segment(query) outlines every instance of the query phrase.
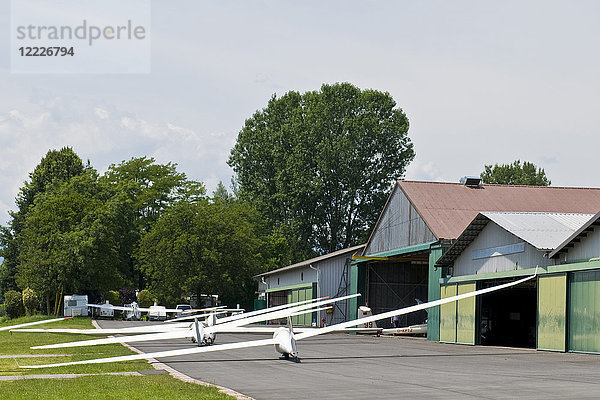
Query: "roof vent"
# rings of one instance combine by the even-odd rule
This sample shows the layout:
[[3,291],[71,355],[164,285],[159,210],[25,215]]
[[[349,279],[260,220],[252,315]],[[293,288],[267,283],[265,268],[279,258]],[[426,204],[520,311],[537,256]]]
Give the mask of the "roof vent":
[[479,187],[482,181],[480,177],[472,176],[462,176],[464,177],[460,178],[460,183],[468,187]]

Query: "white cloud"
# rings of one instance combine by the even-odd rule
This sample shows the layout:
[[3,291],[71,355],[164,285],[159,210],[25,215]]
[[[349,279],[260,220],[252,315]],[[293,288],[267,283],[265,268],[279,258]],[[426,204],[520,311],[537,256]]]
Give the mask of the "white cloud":
[[422,161],[415,157],[415,160],[407,167],[405,175],[405,179],[410,180],[442,181],[449,181],[448,177],[444,176],[437,166],[432,161],[426,162]]
[[109,116],[108,112],[105,110],[101,108],[95,108],[94,111],[98,118],[103,119],[107,119]]
[[160,163],[174,162],[179,165],[178,170],[187,174],[190,179],[204,181],[209,191],[214,189],[219,180],[229,182],[232,173],[225,161],[234,142],[218,132],[205,132],[169,122],[151,122],[126,112],[121,111],[110,105],[96,105],[80,100],[58,98],[38,104],[36,113],[23,113],[18,110],[12,110],[0,115],[0,139],[4,145],[0,162],[0,184],[3,189],[0,195],[0,223],[5,224],[8,219],[7,212],[22,184],[48,150],[70,145],[84,161],[90,159],[92,165],[102,173],[112,163],[117,163],[135,157],[146,156],[153,157]]

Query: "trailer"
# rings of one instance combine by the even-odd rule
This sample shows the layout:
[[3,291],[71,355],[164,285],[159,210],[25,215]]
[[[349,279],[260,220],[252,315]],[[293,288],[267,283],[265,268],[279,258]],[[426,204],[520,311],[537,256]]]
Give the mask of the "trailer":
[[89,316],[88,305],[88,295],[64,295],[64,316]]

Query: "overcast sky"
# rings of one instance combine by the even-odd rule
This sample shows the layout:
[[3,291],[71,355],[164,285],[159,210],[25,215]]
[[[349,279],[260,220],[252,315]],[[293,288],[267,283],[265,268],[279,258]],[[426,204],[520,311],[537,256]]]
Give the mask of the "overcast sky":
[[518,159],[531,161],[544,168],[554,186],[600,186],[596,164],[600,137],[597,119],[600,103],[599,1],[590,1],[270,1],[152,1],[151,74],[79,74],[11,74],[9,58],[9,0],[0,0],[0,129],[0,224],[6,224],[18,188],[48,150],[68,145],[101,172],[110,164],[146,154],[162,162],[174,161],[190,178],[204,181],[211,192],[220,179],[228,186],[233,172],[225,162],[245,119],[264,106],[273,93],[316,90],[324,83],[345,82],[389,92],[411,120],[409,134],[417,155],[406,174],[407,179],[457,181],[462,175],[478,175],[486,163],[506,163]]

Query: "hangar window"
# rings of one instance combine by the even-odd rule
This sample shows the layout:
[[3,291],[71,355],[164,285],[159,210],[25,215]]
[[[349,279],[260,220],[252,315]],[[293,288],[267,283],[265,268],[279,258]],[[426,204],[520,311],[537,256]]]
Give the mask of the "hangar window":
[[277,278],[277,283],[279,286],[280,282],[280,278]]
[[303,282],[303,272],[301,272],[301,279]]

